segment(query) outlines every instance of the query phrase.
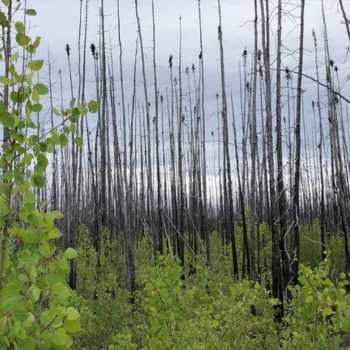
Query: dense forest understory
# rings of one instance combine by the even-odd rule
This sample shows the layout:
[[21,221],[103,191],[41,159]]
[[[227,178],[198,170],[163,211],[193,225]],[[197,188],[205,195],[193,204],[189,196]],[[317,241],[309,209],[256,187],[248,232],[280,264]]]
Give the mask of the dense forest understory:
[[[316,7],[305,0],[292,4],[279,0],[252,0],[251,46],[242,49],[237,74],[233,76],[225,55],[228,39],[235,35],[224,28],[225,2],[213,0],[217,12],[209,14],[203,11],[204,0],[194,0],[198,25],[198,51],[190,63],[182,48],[188,39],[182,16],[177,24],[178,40],[166,63],[165,75],[159,73],[164,62],[159,62],[157,0],[149,0],[147,7],[136,0],[131,0],[135,26],[135,47],[131,60],[126,59],[124,34],[130,30],[123,22],[123,3],[119,0],[97,0],[99,11],[93,15],[92,0],[81,0],[76,44],[66,44],[64,67],[57,68],[50,55],[46,61],[40,58],[41,37],[31,37],[29,32],[38,17],[28,1],[0,0],[0,121],[2,132],[0,158],[0,349],[38,350],[63,349],[149,350],[222,349],[350,349],[350,253],[349,249],[350,211],[350,127],[347,61],[337,64],[328,30],[327,1],[320,0]],[[215,83],[207,77],[206,24],[217,18],[217,55],[218,75]],[[339,31],[344,34],[344,51],[348,52],[350,43],[349,10],[344,0],[336,0]],[[305,13],[310,5],[319,15],[322,30],[306,33]],[[89,28],[92,15],[98,18],[98,33],[91,39]],[[106,15],[106,7],[113,3],[115,13]],[[151,26],[142,26],[145,17],[151,18]],[[291,24],[297,34],[291,43]],[[110,20],[114,25],[111,37]]]
[[[246,278],[238,280],[233,279],[230,247],[223,248],[219,234],[214,232],[211,241],[211,267],[206,266],[204,250],[195,257],[186,249],[185,270],[179,261],[170,255],[161,256],[154,260],[151,254],[152,241],[146,238],[138,243],[135,251],[136,273],[136,297],[131,304],[126,283],[127,271],[121,242],[111,237],[109,231],[104,231],[101,244],[101,265],[97,268],[97,254],[85,228],[80,229],[77,268],[77,305],[80,305],[82,331],[78,333],[75,342],[77,349],[282,349],[346,349],[349,345],[350,318],[349,314],[350,302],[345,274],[340,274],[344,261],[339,255],[330,253],[323,262],[319,250],[319,245],[315,240],[319,234],[319,223],[307,227],[301,226],[302,243],[305,248],[301,260],[302,264],[299,276],[299,285],[290,289],[290,301],[285,303],[284,318],[282,322],[276,322],[276,310],[279,300],[273,298],[269,289],[271,277],[269,262],[271,258],[271,234],[266,226],[261,230],[266,242],[261,253],[261,268],[258,281],[253,281]],[[329,251],[337,252],[342,245],[341,237],[335,236],[329,243]],[[242,251],[238,250],[238,257],[242,258]],[[242,233],[241,227],[237,227],[237,232]]]

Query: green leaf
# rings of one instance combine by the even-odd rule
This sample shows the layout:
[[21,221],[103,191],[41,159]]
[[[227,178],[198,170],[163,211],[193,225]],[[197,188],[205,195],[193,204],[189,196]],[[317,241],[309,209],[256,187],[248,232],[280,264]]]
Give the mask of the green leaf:
[[37,157],[37,165],[41,168],[39,169],[45,170],[47,167],[49,163],[47,158],[44,154],[40,153]]
[[28,89],[26,89],[23,87],[22,87],[17,90],[19,91],[12,91],[10,95],[11,95],[11,99],[13,102],[22,103],[27,99],[28,95]]
[[61,346],[67,348],[67,349],[71,347],[72,343],[72,341],[70,337],[63,328],[60,328],[56,330],[55,331],[50,337],[52,342],[57,346]]
[[0,122],[4,127],[9,128],[13,128],[15,125],[15,120],[11,114],[7,112],[2,112],[4,113],[0,113]]
[[8,21],[7,16],[3,13],[5,12],[0,11],[0,25],[6,27],[4,26],[8,26]]
[[57,296],[59,296],[63,298],[68,298],[70,295],[70,290],[67,286],[60,282],[58,282],[54,284],[52,288],[53,293]]
[[41,37],[36,37],[36,38],[32,44],[33,48],[33,49],[37,49],[39,46],[41,42]]
[[23,324],[25,328],[29,328],[33,323],[35,320],[34,315],[32,313],[28,313],[28,317],[27,318],[23,323]]
[[16,70],[15,66],[12,64],[9,69],[10,72],[14,79],[18,82],[20,79],[20,77]]
[[25,33],[25,26],[23,22],[16,22],[15,25],[16,31],[19,33]]
[[64,254],[65,258],[71,260],[77,258],[78,256],[77,251],[72,248],[68,248],[65,252]]
[[2,2],[7,8],[10,4],[10,0],[2,0]]
[[53,250],[48,242],[44,242],[40,245],[39,250],[40,254],[44,257],[47,258],[51,257],[53,253]]
[[74,122],[78,122],[80,117],[80,109],[76,107],[72,109],[71,115],[70,119]]
[[40,290],[37,286],[33,286],[31,292],[32,298],[34,302],[37,302],[39,300],[40,296]]
[[309,304],[313,302],[313,295],[308,295],[305,300],[306,303]]
[[32,338],[28,338],[28,336],[22,345],[21,343],[21,349],[26,350],[36,350],[35,340]]
[[5,85],[10,85],[12,82],[10,79],[4,76],[1,76],[0,78],[0,82]]
[[68,333],[76,333],[80,331],[81,329],[80,321],[79,319],[73,320],[66,319],[64,322],[64,327]]
[[72,321],[76,320],[80,318],[80,314],[79,313],[75,308],[71,307],[69,307],[68,309],[67,307],[66,316],[67,314],[67,319]]
[[44,63],[44,61],[42,60],[33,60],[28,63],[28,67],[34,71],[38,71],[43,67]]
[[35,196],[33,192],[30,192],[28,191],[24,194],[23,199],[23,206],[28,209],[34,208],[35,204]]
[[33,101],[38,103],[40,99],[40,96],[37,89],[34,88],[32,91],[32,99]]
[[64,216],[62,212],[55,210],[53,211],[51,211],[46,213],[46,217],[50,222],[54,223],[55,221],[56,220],[64,218]]
[[51,138],[48,139],[48,140],[50,139],[50,142],[56,145],[57,144],[59,144],[59,135],[56,129],[53,129],[51,133]]
[[34,89],[36,90],[39,95],[44,95],[48,94],[49,91],[47,86],[46,85],[41,83],[38,83],[34,85]]
[[[28,142],[30,146],[32,146],[38,143],[39,142],[39,138],[38,135],[32,135],[29,137],[29,141]],[[32,157],[31,158],[32,160]]]
[[98,105],[97,101],[93,100],[89,102],[88,105],[88,106],[90,113],[96,113],[98,109]]
[[60,232],[57,228],[55,228],[51,230],[50,231],[48,234],[48,238],[51,240],[61,237],[62,234]]
[[36,16],[37,14],[36,10],[34,9],[27,9],[25,13],[27,14],[25,15],[32,16]]
[[346,316],[342,323],[341,327],[344,332],[349,333],[350,333],[350,314]]
[[41,174],[34,174],[33,178],[32,181],[33,179],[33,184],[35,187],[42,188],[45,186],[45,177]]
[[322,313],[324,317],[327,317],[333,315],[333,309],[332,311],[331,307],[327,306],[326,307],[322,309]]
[[72,122],[69,126],[64,128],[64,131],[67,133],[75,134],[76,132],[76,127]]
[[67,135],[61,134],[59,136],[59,145],[63,147],[67,145],[68,144],[68,140],[66,136]]
[[17,33],[16,37],[16,41],[20,46],[25,47],[30,43],[30,38],[23,33],[22,32],[18,32],[20,33]]
[[41,111],[43,107],[40,103],[35,103],[37,104],[33,104],[31,107],[32,111],[37,113],[41,112]]

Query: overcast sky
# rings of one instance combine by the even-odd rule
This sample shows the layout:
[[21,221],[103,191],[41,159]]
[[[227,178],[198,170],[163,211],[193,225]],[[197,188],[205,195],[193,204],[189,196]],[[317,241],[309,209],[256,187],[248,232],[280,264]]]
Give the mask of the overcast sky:
[[[157,56],[160,78],[160,89],[168,84],[168,70],[167,62],[170,54],[177,56],[179,41],[179,16],[183,17],[183,55],[184,66],[198,63],[197,58],[199,52],[197,4],[197,0],[155,0],[156,8]],[[29,0],[29,4],[38,10],[38,15],[34,20],[34,32],[43,36],[42,54],[46,55],[49,47],[55,68],[66,71],[67,67],[64,48],[67,42],[72,46],[72,60],[77,62],[77,43],[80,0]],[[223,0],[223,22],[225,53],[227,72],[232,79],[233,84],[228,80],[228,85],[234,89],[236,85],[233,81],[238,79],[237,71],[242,52],[245,47],[251,52],[253,36],[253,0]],[[219,87],[217,83],[218,74],[217,7],[217,0],[202,0],[202,6],[206,68],[206,73],[209,84],[208,98],[214,96]],[[340,67],[342,74],[346,75],[348,69],[346,48],[348,44],[342,19],[336,0],[325,0],[331,48],[334,59]],[[126,74],[130,81],[137,33],[134,5],[134,0],[121,0],[122,28]],[[311,69],[313,61],[311,32],[313,28],[321,36],[322,30],[320,0],[306,0],[306,70]],[[284,34],[285,54],[295,51],[298,46],[298,27],[299,1],[295,0],[289,2],[284,19]],[[151,0],[139,0],[143,34],[147,63],[151,66],[152,27],[151,8]],[[105,0],[107,21],[107,41],[111,43],[114,56],[118,55],[116,19],[116,0]],[[89,30],[88,43],[97,42],[97,36],[99,24],[99,0],[89,0]],[[284,64],[292,66],[297,64],[297,54],[284,58]],[[272,18],[275,18],[274,1],[271,0]],[[272,27],[272,43],[276,40],[275,31]],[[350,1],[344,0],[346,6],[350,11]]]
[[[183,40],[183,67],[198,63],[199,40],[197,0],[155,0],[156,12],[157,60],[159,75],[159,90],[164,94],[169,81],[168,59],[170,54],[174,55],[174,63],[176,66],[179,44],[179,17],[182,16]],[[50,49],[55,85],[55,95],[59,97],[58,70],[62,69],[63,74],[67,77],[67,64],[64,47],[68,43],[72,48],[72,62],[76,64],[78,59],[77,50],[80,0],[28,0],[28,6],[36,8],[39,15],[32,20],[31,31],[43,37],[40,55],[45,57]],[[242,60],[242,52],[245,48],[252,53],[253,37],[254,0],[222,0],[223,27],[227,80],[228,89],[233,91],[236,105],[239,105],[238,101],[239,81],[238,68]],[[208,133],[215,129],[216,93],[220,92],[219,77],[219,56],[217,34],[218,19],[217,12],[217,0],[202,0],[202,12],[204,31],[205,68],[207,88],[206,101],[209,128]],[[337,0],[324,0],[326,8],[331,54],[338,67],[344,88],[344,95],[350,95],[346,78],[350,71],[349,59],[347,49],[349,45]],[[283,65],[295,69],[298,60],[297,49],[298,48],[300,1],[290,0],[285,7],[283,36],[284,50]],[[134,0],[121,0],[122,34],[123,38],[126,86],[131,88],[134,53],[137,31],[134,4]],[[322,50],[322,31],[321,0],[306,0],[305,35],[305,71],[314,76],[314,60],[312,30],[315,29]],[[152,89],[152,31],[151,0],[139,0],[140,12],[148,72],[148,86]],[[106,40],[113,53],[117,70],[117,56],[119,52],[117,43],[116,0],[105,0],[106,27],[107,29]],[[98,43],[99,18],[100,0],[89,0],[89,23],[88,44]],[[304,79],[306,111],[310,111],[311,100],[315,98],[314,84]],[[92,57],[88,54],[88,96],[93,99],[95,92],[93,80]],[[271,36],[272,46],[276,41],[276,0],[271,0],[271,13],[272,23]],[[142,102],[142,77],[138,74],[139,98]],[[68,79],[65,79],[65,99],[69,99]],[[350,15],[350,1],[343,0],[347,10]],[[117,99],[121,99],[117,90]],[[75,79],[77,73],[75,68]]]

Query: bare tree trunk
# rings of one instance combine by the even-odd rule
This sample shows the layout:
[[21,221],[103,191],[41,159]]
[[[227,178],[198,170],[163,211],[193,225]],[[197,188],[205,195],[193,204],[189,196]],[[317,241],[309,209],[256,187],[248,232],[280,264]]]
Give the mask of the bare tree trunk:
[[349,20],[345,11],[344,5],[343,4],[343,0],[339,0],[340,7],[342,12],[343,18],[347,33],[349,41],[350,41],[350,33]]
[[277,193],[279,212],[280,232],[279,245],[281,250],[282,266],[283,275],[281,274],[283,293],[286,294],[288,293],[287,285],[289,280],[289,261],[285,243],[286,235],[286,199],[284,186],[283,163],[283,151],[282,128],[282,122],[281,79],[282,69],[281,71],[282,61],[282,55],[281,51],[282,47],[282,0],[278,0],[278,16],[277,45],[277,62],[276,85],[276,131],[277,135],[276,139],[277,147]]
[[[53,151],[52,178],[52,187],[51,206],[51,210],[57,210],[58,208],[57,200],[58,198],[57,174],[58,169],[57,156],[57,151],[55,146]],[[50,53],[49,55],[49,61],[48,65],[49,73],[49,88],[50,110],[50,115],[51,127],[53,130],[54,126],[54,122],[53,103],[52,79],[52,71],[50,59]]]
[[[279,238],[276,225],[276,220],[275,216],[276,210],[276,200],[274,174],[273,138],[272,115],[272,109],[271,105],[272,101],[271,90],[270,59],[270,33],[269,0],[265,0],[266,8],[265,10],[264,0],[260,0],[261,4],[262,24],[262,43],[264,59],[265,73],[265,84],[266,94],[265,98],[266,106],[266,126],[267,148],[268,169],[269,181],[270,205],[269,221],[272,233],[272,259],[271,263],[272,277],[272,294],[274,298],[279,298],[280,302],[283,303],[283,295],[281,285],[281,272]],[[281,314],[277,316],[281,319]]]
[[127,211],[126,215],[127,219],[126,250],[126,262],[128,274],[128,290],[130,294],[130,302],[133,304],[135,300],[134,292],[136,291],[136,281],[135,254],[135,227],[133,227],[133,222],[135,221],[136,215],[132,202],[132,197],[134,189],[133,185],[134,181],[138,182],[134,177],[134,168],[136,168],[135,162],[133,161],[134,145],[134,122],[136,91],[136,77],[137,67],[138,45],[138,39],[136,43],[134,67],[133,82],[132,110],[131,113],[130,136],[129,151],[129,173],[128,186],[126,189],[126,199]]
[[101,80],[102,84],[101,99],[101,109],[100,132],[100,150],[101,154],[100,165],[100,170],[99,168],[101,182],[99,207],[102,226],[106,226],[107,222],[107,180],[106,176],[107,164],[106,136],[106,131],[107,127],[106,123],[107,109],[107,88],[106,65],[106,54],[105,31],[104,0],[101,0],[101,30],[102,46],[101,50],[102,54],[101,61]]
[[182,91],[182,19],[180,16],[180,32],[179,63],[179,100],[178,123],[178,166],[179,188],[179,194],[180,198],[179,203],[179,211],[178,215],[179,219],[178,224],[178,253],[180,261],[182,266],[184,266],[184,244],[185,226],[184,217],[185,205],[184,190],[183,169],[182,162],[183,162],[182,139],[184,117],[183,114],[183,109],[182,102],[183,104]]
[[155,19],[154,0],[152,0],[152,11],[153,33],[153,60],[154,82],[155,106],[155,115],[156,149],[156,157],[157,179],[157,201],[158,217],[158,221],[157,234],[153,233],[158,237],[154,237],[154,247],[156,253],[163,254],[163,226],[162,203],[162,186],[160,169],[160,165],[159,144],[160,143],[159,136],[159,112],[158,89],[157,75],[156,58],[156,36]]
[[[319,152],[319,159],[320,175],[321,187],[320,210],[320,218],[321,252],[322,260],[326,259],[325,258],[325,251],[326,247],[325,236],[325,194],[323,160],[323,133],[322,116],[320,96],[320,88],[317,83],[317,106],[319,121],[319,133],[320,137],[318,146]],[[317,80],[320,80],[319,74],[318,59],[318,51],[317,40],[315,32],[313,32],[314,43],[315,53],[315,58],[316,74]]]
[[227,112],[227,100],[226,93],[225,72],[224,55],[223,42],[222,21],[221,6],[221,2],[222,1],[218,0],[219,20],[218,34],[220,50],[220,58],[221,80],[222,109],[223,130],[224,151],[224,163],[226,168],[227,182],[228,183],[223,185],[227,187],[227,198],[226,203],[227,207],[225,211],[227,215],[226,220],[226,232],[231,241],[232,253],[232,263],[234,276],[238,279],[238,269],[236,247],[235,235],[234,230],[234,219],[233,206],[232,189],[231,166],[230,158],[229,143],[228,131]]
[[205,99],[205,85],[204,62],[203,33],[202,26],[201,0],[198,0],[198,6],[200,37],[200,62],[201,80],[201,109],[202,131],[202,170],[201,189],[199,192],[200,197],[201,223],[201,233],[204,238],[205,243],[206,247],[206,256],[207,262],[210,266],[210,242],[208,229],[207,216],[207,175],[206,154],[206,122]]
[[239,200],[242,220],[242,240],[243,238],[242,247],[242,278],[245,278],[246,268],[249,276],[250,276],[250,252],[248,238],[245,212],[244,203],[244,196],[242,186],[240,166],[238,151],[237,136],[235,117],[234,112],[233,99],[231,94],[232,116],[233,120],[234,142],[235,149],[236,167],[238,183]]
[[297,284],[299,267],[300,247],[299,235],[300,235],[300,189],[300,169],[301,147],[301,140],[300,123],[301,119],[302,97],[303,60],[304,54],[304,22],[305,0],[301,0],[300,30],[299,56],[298,73],[297,96],[297,105],[295,125],[295,141],[296,145],[295,154],[295,171],[294,176],[293,199],[293,206],[294,234],[293,245],[292,278],[293,284]]
[[256,267],[255,236],[256,214],[256,164],[257,142],[257,128],[256,124],[257,102],[257,79],[258,57],[258,23],[257,0],[254,0],[254,9],[255,13],[254,24],[254,44],[253,83],[252,90],[253,94],[252,99],[252,119],[250,125],[250,132],[251,154],[251,180],[250,203],[250,208],[251,212],[250,219],[250,250],[251,278],[256,280]]
[[144,52],[143,39],[142,35],[140,18],[139,13],[138,0],[135,0],[135,10],[138,28],[139,41],[141,53],[142,69],[144,92],[145,101],[146,115],[147,130],[148,140],[147,145],[148,151],[147,158],[147,179],[148,177],[147,186],[147,211],[149,221],[150,219],[150,214],[153,209],[153,197],[152,178],[153,180],[152,173],[152,161],[151,156],[152,152],[151,141],[150,134],[151,136],[150,115],[150,107],[148,95],[145,58]]

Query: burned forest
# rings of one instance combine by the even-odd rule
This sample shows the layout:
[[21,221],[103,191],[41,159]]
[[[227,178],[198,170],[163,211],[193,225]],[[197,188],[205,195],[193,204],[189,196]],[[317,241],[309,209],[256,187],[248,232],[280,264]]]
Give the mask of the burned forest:
[[67,0],[47,2],[36,0],[0,0],[0,124],[1,130],[0,169],[0,349],[206,350],[225,349],[350,349],[350,110],[349,68],[350,40],[350,4],[344,0],[232,0]]

